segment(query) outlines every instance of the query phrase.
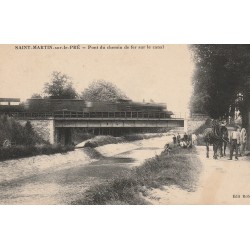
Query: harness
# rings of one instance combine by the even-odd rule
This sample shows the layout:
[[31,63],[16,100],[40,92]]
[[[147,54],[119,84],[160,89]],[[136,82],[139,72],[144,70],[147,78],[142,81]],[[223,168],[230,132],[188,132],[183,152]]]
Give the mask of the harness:
[[221,139],[222,135],[221,137],[221,132],[219,124],[214,124],[216,125],[213,125],[212,129],[213,133],[213,137],[216,139]]
[[206,140],[210,143],[217,143],[222,140],[224,142],[228,142],[228,131],[226,127],[224,126],[220,126],[219,122],[217,120],[213,120],[212,123],[212,128],[209,128],[205,130],[204,134],[205,140]]

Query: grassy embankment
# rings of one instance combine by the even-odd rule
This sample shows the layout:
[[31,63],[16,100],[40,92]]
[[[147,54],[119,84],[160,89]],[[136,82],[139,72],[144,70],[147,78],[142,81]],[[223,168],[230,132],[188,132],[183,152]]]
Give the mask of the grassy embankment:
[[194,132],[197,136],[197,145],[204,146],[205,146],[205,144],[203,134],[205,130],[206,129],[211,127],[211,119],[207,119],[205,123],[206,124],[204,124],[194,131]]
[[120,137],[116,137],[107,135],[103,136],[95,136],[95,137],[90,139],[85,143],[84,147],[89,147],[93,148],[109,144],[115,144],[133,141],[145,139],[148,139],[162,136],[162,133],[156,134],[158,133],[154,133],[150,134],[128,134]]
[[156,188],[161,188],[167,185],[177,185],[182,188],[190,191],[194,190],[198,174],[199,174],[201,166],[197,157],[195,148],[189,149],[184,149],[175,147],[171,152],[169,156],[166,152],[162,152],[161,155],[155,157],[148,160],[141,166],[125,172],[122,175],[104,183],[92,187],[84,193],[82,199],[81,199],[71,204],[96,205],[106,205],[110,204],[129,205],[133,205],[150,204],[143,198],[149,195],[149,190]]
[[29,146],[17,145],[19,146],[15,146],[7,148],[0,148],[0,161],[8,160],[11,159],[15,159],[40,155],[49,155],[59,153],[65,153],[69,151],[73,151],[75,147],[70,146],[52,145],[41,145]]

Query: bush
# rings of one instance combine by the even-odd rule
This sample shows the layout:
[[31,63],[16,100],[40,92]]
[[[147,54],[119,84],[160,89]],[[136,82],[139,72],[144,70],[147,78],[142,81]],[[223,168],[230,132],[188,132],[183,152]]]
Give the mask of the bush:
[[12,142],[15,142],[16,145],[25,145],[29,147],[29,146],[37,144],[45,143],[45,141],[34,131],[32,126],[30,122],[28,120],[24,127],[19,124],[19,123],[15,121],[15,119],[6,115],[2,115],[0,118],[0,146],[2,146],[3,142],[7,139]]
[[157,137],[161,137],[163,135],[161,134],[129,134],[121,137],[105,136],[97,136],[91,139],[85,143],[84,147],[88,147],[93,148],[109,144],[114,144],[126,142],[131,141],[141,140],[146,139]]
[[194,131],[194,134],[199,135],[199,134],[203,134],[205,130],[206,129],[211,127],[211,120],[212,119],[208,118],[205,123]]
[[148,139],[158,137],[160,137],[164,135],[161,133],[148,133],[146,134],[128,134],[123,136],[123,138],[127,141],[132,141],[139,140]]
[[89,141],[85,143],[84,147],[88,147],[93,148],[98,147],[98,143],[97,142],[93,142]]
[[20,158],[33,156],[38,155],[43,155],[43,154],[47,155],[59,153],[65,153],[69,151],[73,151],[75,147],[71,146],[67,146],[63,147],[59,145],[43,145],[41,146],[28,146],[30,147],[24,146],[18,146],[6,148],[0,148],[0,161]]
[[121,204],[125,205],[129,203],[130,205],[135,204],[139,205],[148,204],[148,203],[144,201],[139,192],[140,191],[139,186],[136,179],[131,176],[126,176],[126,177],[115,179],[107,184],[102,184],[98,185],[93,188],[88,190],[86,193],[83,201],[77,201],[73,203],[76,204],[93,205],[100,204],[104,205]]
[[97,136],[92,139],[91,139],[85,143],[84,147],[89,147],[94,148],[96,147],[105,145],[110,144],[114,144],[121,143],[125,141],[124,139],[120,137],[106,136]]
[[87,132],[83,129],[79,128],[75,128],[72,133],[72,142],[73,140],[75,144],[78,144],[82,142],[93,138],[95,136],[92,134]]

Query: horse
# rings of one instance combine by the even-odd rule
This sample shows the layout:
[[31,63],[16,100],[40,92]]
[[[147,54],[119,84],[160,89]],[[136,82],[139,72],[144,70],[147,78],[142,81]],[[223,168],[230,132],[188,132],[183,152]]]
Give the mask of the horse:
[[212,128],[209,128],[205,129],[204,134],[204,140],[206,144],[207,153],[206,151],[206,157],[209,158],[209,145],[212,144],[213,146],[214,155],[213,156],[214,160],[218,158],[217,152],[219,148],[222,157],[222,146],[225,139],[223,138],[224,130],[223,126],[221,126],[218,120],[213,120],[212,123]]

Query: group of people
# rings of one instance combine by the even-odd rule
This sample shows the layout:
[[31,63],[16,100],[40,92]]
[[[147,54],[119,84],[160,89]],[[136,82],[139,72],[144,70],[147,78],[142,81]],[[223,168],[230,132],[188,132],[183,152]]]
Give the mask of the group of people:
[[[230,147],[230,156],[229,160],[232,160],[234,152],[235,152],[235,158],[237,161],[239,156],[244,156],[246,151],[247,137],[247,133],[245,128],[238,126],[236,126],[234,131],[230,133],[229,139]],[[191,148],[192,146],[197,144],[197,136],[194,134],[189,134],[185,133],[182,137],[179,133],[176,135],[174,134],[172,140],[173,138],[173,147],[178,146],[182,148]],[[170,144],[166,144],[166,149],[169,153],[171,149],[169,145]]]
[[175,133],[173,137],[173,142],[174,146],[179,146],[183,148],[191,148],[196,142],[197,138],[195,134],[188,134],[185,132],[182,138],[179,132],[176,137]]
[[247,139],[247,133],[245,128],[237,126],[234,131],[230,134],[229,140],[230,144],[230,156],[229,160],[232,160],[234,151],[235,151],[235,159],[238,160],[238,156],[243,156],[245,155]]
[[[182,138],[178,132],[177,137],[174,133],[173,138],[173,145],[174,147],[178,146],[182,148],[191,148],[193,144],[194,144],[197,137],[194,138],[193,135],[189,135],[186,133],[185,132]],[[165,146],[164,151],[169,155],[172,149],[169,144],[168,142]]]

